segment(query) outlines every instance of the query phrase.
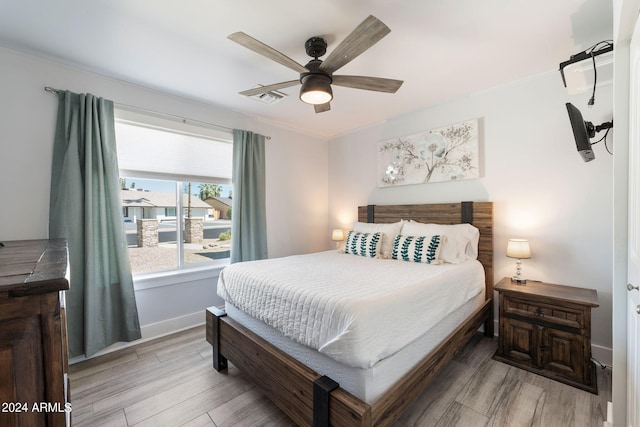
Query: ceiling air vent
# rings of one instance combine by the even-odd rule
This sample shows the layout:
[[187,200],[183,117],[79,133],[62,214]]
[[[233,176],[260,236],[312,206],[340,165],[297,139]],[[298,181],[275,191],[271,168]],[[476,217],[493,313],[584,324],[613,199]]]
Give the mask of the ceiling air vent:
[[[288,95],[281,92],[275,91],[270,91],[268,92],[260,93],[256,95],[248,97],[250,98],[266,104],[273,104],[280,101]],[[258,88],[264,85],[257,85],[253,88]]]

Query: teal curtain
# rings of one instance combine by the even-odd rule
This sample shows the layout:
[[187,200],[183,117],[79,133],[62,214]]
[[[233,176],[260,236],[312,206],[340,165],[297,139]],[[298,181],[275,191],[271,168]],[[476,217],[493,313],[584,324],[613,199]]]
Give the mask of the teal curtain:
[[49,233],[51,238],[65,238],[68,242],[70,267],[70,289],[65,293],[69,350],[70,356],[91,355],[115,342],[139,339],[141,335],[123,224],[115,136],[113,102],[87,94],[78,94],[60,90],[52,166]]
[[233,186],[232,211],[231,263],[255,260],[267,258],[266,213],[265,180],[265,137],[248,131],[234,130],[232,181]]

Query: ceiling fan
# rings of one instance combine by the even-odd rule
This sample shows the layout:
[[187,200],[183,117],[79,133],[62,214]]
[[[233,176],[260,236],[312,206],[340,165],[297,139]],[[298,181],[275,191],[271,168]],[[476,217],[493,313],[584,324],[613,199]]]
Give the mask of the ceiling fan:
[[339,86],[382,92],[395,93],[404,82],[400,80],[363,76],[335,75],[333,73],[354,59],[388,34],[390,30],[385,24],[375,17],[370,15],[349,34],[324,60],[317,59],[326,53],[327,43],[322,37],[313,37],[307,40],[305,44],[306,53],[313,58],[304,66],[280,52],[241,31],[228,35],[229,39],[251,50],[283,65],[299,73],[299,79],[258,87],[240,92],[241,95],[252,96],[301,84],[300,99],[306,103],[313,104],[316,113],[330,110],[330,102],[333,97],[331,84]]

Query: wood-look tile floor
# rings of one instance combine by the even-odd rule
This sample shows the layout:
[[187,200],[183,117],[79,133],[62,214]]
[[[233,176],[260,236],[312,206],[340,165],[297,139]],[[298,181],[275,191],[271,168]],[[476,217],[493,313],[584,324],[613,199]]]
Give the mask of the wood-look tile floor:
[[[217,373],[212,368],[212,348],[205,340],[205,330],[202,326],[73,365],[70,369],[73,426],[151,426],[158,427],[189,426],[293,426],[292,422],[231,365],[228,374]],[[599,395],[595,395],[490,359],[497,347],[496,341],[477,334],[397,422],[396,427],[413,426],[480,426],[601,427],[606,416],[607,401],[611,400],[611,376],[609,370],[598,369]]]

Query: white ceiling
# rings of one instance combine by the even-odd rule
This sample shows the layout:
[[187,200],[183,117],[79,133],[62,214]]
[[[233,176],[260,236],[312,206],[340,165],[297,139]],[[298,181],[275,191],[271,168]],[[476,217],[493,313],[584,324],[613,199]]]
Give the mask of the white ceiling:
[[[560,62],[602,40],[612,38],[612,2],[608,0],[321,0],[313,1],[287,0],[0,0],[0,45],[48,57],[108,76],[252,115],[316,136],[329,138],[409,112],[498,85],[557,69]],[[315,114],[313,108],[298,99],[299,86],[281,90],[289,97],[271,106],[242,96],[236,92],[256,86],[297,79],[296,73],[227,39],[228,34],[242,30],[304,65],[309,59],[304,50],[304,43],[310,36],[322,36],[328,40],[328,53],[371,13],[392,29],[385,38],[341,69],[337,74],[366,75],[404,80],[404,84],[395,95],[333,86],[334,98],[329,112]]]

